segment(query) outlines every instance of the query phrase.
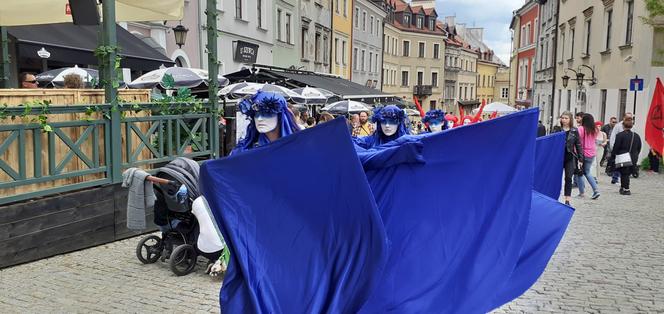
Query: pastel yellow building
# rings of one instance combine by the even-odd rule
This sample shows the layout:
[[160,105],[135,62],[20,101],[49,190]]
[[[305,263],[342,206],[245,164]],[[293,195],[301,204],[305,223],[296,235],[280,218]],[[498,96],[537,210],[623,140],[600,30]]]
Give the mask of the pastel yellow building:
[[352,16],[353,0],[332,0],[332,13],[333,17],[332,22],[332,59],[333,61],[331,70],[332,74],[340,75],[342,77],[346,79],[351,79],[351,66],[352,62],[351,58],[352,28]]
[[477,71],[478,69],[477,84],[477,97],[478,101],[483,102],[483,101],[488,104],[492,102],[496,99],[495,94],[495,88],[497,72],[500,65],[491,61],[482,59],[478,59],[478,63]]

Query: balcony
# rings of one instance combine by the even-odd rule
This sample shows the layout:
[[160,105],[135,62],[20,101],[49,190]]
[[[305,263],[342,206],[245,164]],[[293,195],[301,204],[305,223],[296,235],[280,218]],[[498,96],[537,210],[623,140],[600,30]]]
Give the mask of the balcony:
[[416,96],[428,96],[432,95],[432,85],[415,85],[413,89],[413,94]]

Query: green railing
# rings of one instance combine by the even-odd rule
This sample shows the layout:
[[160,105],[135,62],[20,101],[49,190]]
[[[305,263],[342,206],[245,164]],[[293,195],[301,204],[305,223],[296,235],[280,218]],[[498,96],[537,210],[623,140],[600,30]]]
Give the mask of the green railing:
[[[217,108],[204,104],[191,113],[175,114],[165,113],[163,104],[132,104],[113,111],[109,105],[49,106],[48,111],[48,125],[51,132],[44,132],[44,124],[14,120],[0,120],[0,192],[0,205],[23,200],[95,186],[120,182],[122,178],[114,174],[130,167],[156,168],[179,156],[199,159],[210,159],[219,156],[219,134]],[[25,114],[25,108],[6,108],[6,116]],[[172,104],[179,109],[174,112],[182,112],[182,104]],[[139,111],[147,114],[134,114]]]

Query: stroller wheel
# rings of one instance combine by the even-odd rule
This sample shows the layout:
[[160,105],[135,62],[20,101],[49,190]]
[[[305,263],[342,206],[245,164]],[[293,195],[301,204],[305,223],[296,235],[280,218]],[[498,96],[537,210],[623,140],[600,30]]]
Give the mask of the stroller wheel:
[[169,261],[170,267],[174,274],[178,276],[183,276],[188,274],[193,271],[197,261],[197,252],[193,245],[188,244],[184,244],[175,248],[171,254]]
[[138,244],[136,248],[136,255],[139,260],[144,264],[149,264],[154,263],[158,260],[162,253],[163,247],[161,238],[155,235],[151,235],[142,239]]

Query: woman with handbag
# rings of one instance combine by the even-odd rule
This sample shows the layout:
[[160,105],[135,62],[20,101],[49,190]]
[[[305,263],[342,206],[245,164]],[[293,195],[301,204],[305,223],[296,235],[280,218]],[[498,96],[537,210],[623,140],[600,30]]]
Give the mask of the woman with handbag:
[[592,166],[596,157],[596,139],[598,131],[594,121],[594,117],[590,114],[587,113],[582,116],[581,125],[578,130],[582,148],[582,153],[581,158],[583,165],[583,175],[578,178],[579,197],[584,197],[585,185],[583,179],[584,176],[591,186],[593,190],[592,199],[597,199],[600,195],[597,183],[592,172]]
[[638,159],[642,145],[640,136],[631,130],[633,126],[633,117],[626,117],[623,122],[623,126],[624,130],[616,135],[616,137],[611,156],[614,161],[616,169],[620,172],[621,187],[619,191],[621,195],[631,195],[630,186],[630,176],[633,172],[633,167],[637,166]]
[[580,174],[580,169],[579,160],[582,149],[581,148],[580,137],[577,129],[574,127],[573,116],[571,112],[565,110],[560,117],[560,123],[559,132],[566,132],[565,150],[563,167],[564,171],[564,199],[566,205],[570,205],[571,194],[572,190],[572,178],[574,174]]

